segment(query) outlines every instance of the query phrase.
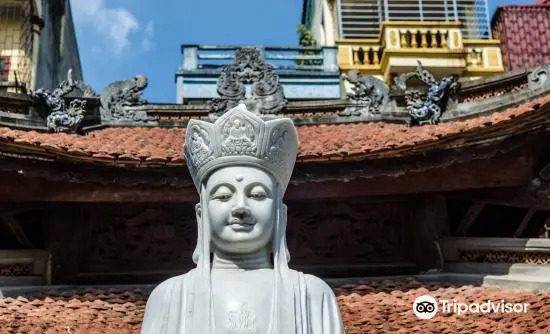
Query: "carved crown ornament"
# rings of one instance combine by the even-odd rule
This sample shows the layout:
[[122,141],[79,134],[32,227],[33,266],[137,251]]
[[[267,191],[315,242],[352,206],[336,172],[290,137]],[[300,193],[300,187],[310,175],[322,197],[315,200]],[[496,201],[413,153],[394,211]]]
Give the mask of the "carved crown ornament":
[[272,174],[282,187],[284,192],[288,184],[294,167],[298,151],[298,141],[297,132],[291,119],[281,118],[265,121],[252,112],[248,111],[244,104],[240,104],[219,117],[214,123],[193,119],[188,122],[185,135],[184,153],[191,176],[199,192],[202,180],[213,170],[226,165],[247,164],[262,168]]
[[[283,88],[279,82],[279,78],[273,66],[264,62],[262,49],[254,47],[244,47],[236,50],[235,55],[234,62],[224,67],[219,77],[217,84],[217,92],[220,97],[214,99],[209,102],[209,112],[212,119],[214,120],[228,110],[240,104],[245,104],[250,111],[258,115],[275,115],[280,113],[286,106],[288,102],[284,94]],[[250,96],[247,97],[246,85],[251,85]]]

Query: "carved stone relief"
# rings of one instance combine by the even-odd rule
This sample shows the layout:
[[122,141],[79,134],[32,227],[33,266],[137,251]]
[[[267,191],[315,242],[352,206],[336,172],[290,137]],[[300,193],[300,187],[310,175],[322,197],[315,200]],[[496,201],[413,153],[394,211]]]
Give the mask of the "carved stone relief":
[[295,264],[368,264],[406,261],[410,252],[407,236],[411,234],[407,232],[407,210],[397,204],[388,203],[372,205],[358,201],[339,200],[341,201],[325,201],[321,203],[317,201],[306,203],[301,202],[289,203],[288,247],[291,255],[291,262]]
[[525,252],[503,251],[469,251],[467,252],[461,252],[460,259],[462,262],[483,263],[507,263],[512,264],[516,263],[535,264],[550,264],[550,257],[549,253],[532,251]]
[[380,114],[389,101],[389,89],[383,81],[372,76],[361,76],[358,71],[350,71],[345,78],[351,83],[353,92],[348,94],[348,102],[352,105],[347,107],[338,114],[341,116],[351,116],[374,115]]
[[33,264],[31,263],[7,263],[5,264],[0,264],[0,277],[3,276],[27,276],[32,275],[33,271]]
[[[399,203],[384,203],[370,204],[359,201],[339,200],[299,202],[288,202],[289,222],[287,236],[292,265],[322,265],[328,268],[332,266],[399,262],[411,260],[410,227],[407,207]],[[196,243],[196,220],[193,206],[166,207],[146,208],[136,205],[122,204],[118,205],[87,210],[93,225],[89,238],[90,252],[81,259],[81,271],[88,272],[167,270],[179,270],[184,271],[194,267],[190,259]]]
[[[262,49],[251,47],[236,49],[234,62],[223,69],[218,80],[217,91],[220,97],[216,98],[209,102],[209,111],[212,118],[215,119],[228,110],[242,103],[247,105],[248,110],[257,114],[273,115],[278,113],[287,106],[287,102],[283,89],[279,82],[279,78],[273,66],[264,62]],[[251,96],[247,98],[245,84],[251,84]]]
[[[67,72],[67,79],[61,82],[56,89],[52,92],[46,89],[39,89],[35,91],[33,95],[37,98],[41,99],[49,108],[49,112],[46,120],[46,124],[49,129],[55,132],[66,132],[73,133],[77,132],[80,126],[86,112],[86,102],[83,98],[97,97],[91,86],[72,80],[72,69]],[[69,105],[66,104],[66,100],[72,92],[75,98],[70,101]]]
[[142,97],[143,90],[148,86],[148,79],[142,75],[136,75],[133,79],[116,81],[108,85],[101,93],[100,98],[101,102],[100,111],[102,121],[114,122],[121,121],[127,121],[138,122],[147,120],[146,112],[131,109],[130,107],[146,104],[149,102]]
[[81,266],[84,271],[97,272],[147,270],[177,270],[192,266],[192,254],[196,241],[196,223],[193,205],[183,205],[179,207],[168,207],[144,208],[139,205],[123,204],[110,207],[109,210],[89,209],[88,213],[93,224],[90,237],[90,252],[83,257]]
[[[419,60],[416,72],[404,73],[394,79],[396,86],[405,91],[405,96],[407,104],[407,109],[411,117],[410,124],[437,124],[441,117],[448,107],[449,101],[454,98],[460,87],[456,77],[452,76],[446,77],[439,81],[429,72],[423,68],[422,64]],[[425,92],[421,90],[408,87],[406,82],[415,77],[426,86]]]
[[529,74],[528,79],[528,84],[530,89],[534,89],[545,86],[546,85],[550,85],[550,64],[545,64],[547,65],[540,66],[536,68]]

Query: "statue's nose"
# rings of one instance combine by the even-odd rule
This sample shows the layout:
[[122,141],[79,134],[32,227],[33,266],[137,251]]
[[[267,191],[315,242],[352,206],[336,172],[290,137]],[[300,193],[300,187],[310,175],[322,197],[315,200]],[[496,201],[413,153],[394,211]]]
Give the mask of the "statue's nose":
[[250,211],[247,206],[243,205],[236,205],[232,210],[232,215],[236,217],[243,217],[249,214]]
[[236,197],[236,201],[235,205],[232,209],[232,215],[235,217],[241,217],[241,218],[249,214],[250,214],[250,210],[247,205],[246,195],[243,193],[237,193],[235,197]]

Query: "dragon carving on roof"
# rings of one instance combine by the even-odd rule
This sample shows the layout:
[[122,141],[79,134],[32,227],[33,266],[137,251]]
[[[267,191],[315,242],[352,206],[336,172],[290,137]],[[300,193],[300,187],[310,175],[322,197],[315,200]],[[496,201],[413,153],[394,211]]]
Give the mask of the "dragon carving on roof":
[[[63,132],[74,133],[78,131],[86,112],[86,102],[83,98],[97,97],[97,95],[90,86],[78,81],[73,80],[72,75],[72,69],[67,72],[67,79],[59,83],[58,87],[52,91],[42,88],[36,90],[33,94],[36,98],[41,99],[47,106],[50,109],[46,119],[46,124],[48,129],[55,132]],[[66,100],[69,94],[77,89],[78,91],[76,98],[72,99],[67,106]]]
[[[407,105],[407,109],[411,117],[410,124],[429,124],[433,125],[438,123],[443,113],[447,109],[449,101],[456,96],[460,86],[455,76],[447,76],[438,81],[435,78],[430,72],[423,68],[422,64],[419,60],[416,72],[404,73],[394,79],[396,86],[405,91],[405,97]],[[415,76],[421,82],[427,86],[425,93],[420,90],[407,87],[407,81]]]

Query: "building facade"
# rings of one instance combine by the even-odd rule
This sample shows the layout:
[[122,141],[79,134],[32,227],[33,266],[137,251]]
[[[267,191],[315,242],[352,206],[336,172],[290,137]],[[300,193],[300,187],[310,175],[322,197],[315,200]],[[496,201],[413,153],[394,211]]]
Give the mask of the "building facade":
[[318,0],[304,1],[302,22],[312,33],[319,45],[336,45],[338,49],[338,63],[343,73],[353,70],[378,77],[390,85],[394,77],[400,73],[414,70],[417,60],[421,60],[424,65],[437,76],[455,75],[465,78],[474,79],[504,72],[499,41],[492,38],[489,26],[486,1],[427,1],[419,2],[398,0],[394,1]]
[[336,33],[339,39],[371,39],[376,38],[380,35],[383,22],[396,21],[421,22],[462,22],[461,31],[465,38],[474,39],[491,39],[488,12],[487,0],[463,1],[439,0],[421,1],[395,0],[305,0],[302,19],[304,24],[313,31],[316,38],[324,45],[333,42],[330,37]]
[[53,89],[66,76],[68,69],[72,69],[72,75],[75,80],[82,80],[82,73],[71,10],[69,1],[61,0],[1,0],[0,5],[0,88],[12,92],[20,90],[27,91],[39,88]]

